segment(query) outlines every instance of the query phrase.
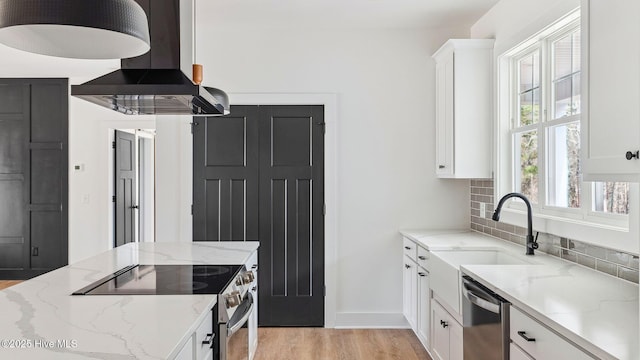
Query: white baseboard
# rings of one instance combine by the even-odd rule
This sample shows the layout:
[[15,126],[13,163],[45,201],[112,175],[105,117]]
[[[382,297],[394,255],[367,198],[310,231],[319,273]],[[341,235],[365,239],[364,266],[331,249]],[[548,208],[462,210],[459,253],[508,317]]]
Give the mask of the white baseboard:
[[410,327],[407,321],[404,317],[402,313],[350,313],[342,312],[344,313],[337,312],[336,317],[335,328],[410,328]]

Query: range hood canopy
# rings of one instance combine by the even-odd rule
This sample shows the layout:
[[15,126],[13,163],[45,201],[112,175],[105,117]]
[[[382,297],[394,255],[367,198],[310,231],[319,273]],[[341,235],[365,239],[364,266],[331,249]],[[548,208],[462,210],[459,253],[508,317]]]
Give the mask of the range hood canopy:
[[149,19],[151,47],[149,52],[138,57],[121,60],[121,69],[80,85],[72,85],[71,95],[124,114],[216,116],[229,114],[229,103],[227,94],[221,90],[194,84],[180,69],[180,11],[179,0],[156,0],[150,1],[136,0],[146,12]]

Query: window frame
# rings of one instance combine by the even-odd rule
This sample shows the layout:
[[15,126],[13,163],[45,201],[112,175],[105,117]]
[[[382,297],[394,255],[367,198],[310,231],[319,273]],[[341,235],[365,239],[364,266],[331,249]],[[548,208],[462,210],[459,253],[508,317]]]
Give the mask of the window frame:
[[[546,130],[554,126],[570,123],[580,119],[583,114],[578,114],[547,121],[551,110],[555,111],[552,101],[552,88],[551,49],[553,42],[563,37],[581,27],[580,11],[577,9],[496,57],[496,86],[497,90],[496,103],[497,120],[495,130],[496,141],[495,150],[495,205],[501,196],[516,189],[514,171],[520,171],[515,166],[514,133],[521,132],[528,127],[538,130],[539,191],[538,195],[539,203],[533,205],[535,230],[629,251],[637,252],[637,243],[639,207],[638,184],[631,184],[629,194],[629,214],[623,215],[599,212],[592,209],[593,199],[593,183],[581,181],[581,207],[577,209],[547,205],[547,158],[541,164],[542,157],[548,154]],[[541,90],[540,103],[540,122],[525,127],[514,128],[518,107],[518,75],[514,76],[520,70],[512,64],[538,48],[540,52],[540,86]],[[523,202],[515,200],[504,205],[501,221],[520,226],[526,225],[526,209]],[[584,97],[586,82],[582,78],[580,95]],[[581,54],[581,74],[586,71],[584,58]],[[584,49],[584,36],[581,36],[582,48]],[[609,242],[609,238],[615,238]]]

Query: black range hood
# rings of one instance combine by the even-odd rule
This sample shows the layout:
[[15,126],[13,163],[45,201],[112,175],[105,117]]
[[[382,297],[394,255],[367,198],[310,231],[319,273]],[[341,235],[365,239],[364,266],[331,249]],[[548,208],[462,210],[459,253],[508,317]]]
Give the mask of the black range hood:
[[222,90],[194,84],[180,69],[180,11],[179,0],[136,0],[146,12],[149,19],[151,50],[147,53],[138,57],[121,60],[121,69],[105,75],[80,85],[71,85],[71,95],[122,113],[132,115],[179,115],[208,116],[225,115],[229,113],[228,95]]

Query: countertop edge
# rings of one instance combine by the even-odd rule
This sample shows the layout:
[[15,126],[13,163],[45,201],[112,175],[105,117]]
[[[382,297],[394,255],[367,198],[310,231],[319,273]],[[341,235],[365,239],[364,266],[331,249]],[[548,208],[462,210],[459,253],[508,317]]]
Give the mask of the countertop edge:
[[518,300],[483,278],[478,274],[468,269],[463,264],[460,268],[461,274],[468,275],[508,301],[517,308],[530,316],[540,323],[565,339],[574,345],[585,350],[591,354],[601,359],[616,360],[619,359],[605,350],[595,345],[586,339],[583,338],[574,332],[564,327],[544,314],[536,310],[525,303]]

